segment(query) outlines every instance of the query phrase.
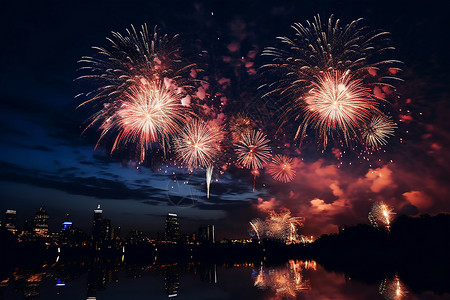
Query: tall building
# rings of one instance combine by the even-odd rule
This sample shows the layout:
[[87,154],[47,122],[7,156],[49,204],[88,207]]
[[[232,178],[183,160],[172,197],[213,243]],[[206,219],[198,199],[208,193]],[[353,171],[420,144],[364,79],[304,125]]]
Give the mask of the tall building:
[[33,224],[33,230],[36,235],[42,237],[48,237],[49,235],[48,230],[49,232],[48,220],[49,222],[49,216],[44,208],[41,206],[38,212],[35,213]]
[[99,242],[101,241],[101,237],[102,217],[102,210],[99,204],[95,210],[94,209],[93,223],[92,234],[94,242],[98,243]]
[[167,218],[166,216],[165,231],[165,238],[167,241],[171,241],[176,242],[179,240],[180,236],[180,230],[179,225],[178,218],[177,214],[172,213],[168,213]]
[[16,223],[17,219],[17,215],[15,210],[7,210],[5,213],[5,218],[4,225],[6,229],[14,234],[16,234],[17,230]]
[[214,225],[207,225],[205,226],[201,226],[199,229],[198,235],[198,239],[202,242],[215,243],[215,229]]

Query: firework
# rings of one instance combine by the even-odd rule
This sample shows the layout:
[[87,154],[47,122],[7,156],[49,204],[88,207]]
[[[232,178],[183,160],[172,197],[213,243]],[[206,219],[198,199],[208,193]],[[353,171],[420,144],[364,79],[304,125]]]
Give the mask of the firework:
[[76,79],[81,80],[86,80],[95,87],[91,91],[78,95],[87,98],[80,106],[90,103],[99,110],[89,120],[89,124],[86,129],[94,125],[100,124],[101,135],[97,144],[107,135],[115,134],[112,152],[120,145],[134,143],[140,155],[140,161],[144,160],[145,150],[153,143],[157,143],[166,150],[165,146],[169,144],[167,140],[173,133],[179,130],[179,125],[185,123],[187,110],[181,104],[181,100],[185,95],[186,80],[180,75],[195,66],[186,64],[180,59],[180,49],[177,43],[177,36],[170,37],[166,35],[159,37],[156,32],[156,27],[153,34],[149,34],[147,26],[143,25],[139,32],[132,26],[125,36],[116,32],[112,32],[112,37],[107,39],[108,43],[107,47],[93,47],[98,53],[93,57],[85,56],[79,61],[81,65],[80,70],[86,73]]
[[267,168],[269,173],[275,180],[286,183],[292,181],[295,176],[296,172],[294,166],[293,159],[287,156],[283,155],[276,155],[268,166]]
[[291,216],[290,210],[284,210],[279,213],[273,212],[275,211],[270,212],[269,217],[264,220],[259,219],[255,219],[250,222],[251,229],[256,233],[259,239],[263,237],[279,240],[283,241],[288,244],[297,242],[301,241],[297,231],[298,227],[303,226],[304,221],[304,217],[297,217]]
[[356,129],[369,120],[370,111],[376,110],[375,103],[369,93],[367,88],[362,85],[360,80],[353,80],[347,72],[343,74],[339,72],[327,72],[317,77],[317,80],[313,82],[311,90],[305,94],[304,98],[303,109],[301,113],[302,122],[297,131],[297,135],[300,134],[305,135],[308,127],[314,127],[321,142],[325,149],[329,138],[336,134],[343,137],[347,145],[356,133]]
[[213,166],[220,152],[220,145],[222,138],[222,134],[221,129],[198,120],[194,120],[186,125],[184,129],[174,142],[177,158],[190,169],[199,168],[206,168],[207,199],[208,197],[209,199],[211,179],[212,179]]
[[384,296],[385,299],[392,300],[399,300],[403,298],[407,295],[407,291],[404,285],[402,284],[397,275],[395,275],[393,279],[389,280],[390,279],[386,278],[381,282],[379,289],[379,293]]
[[370,212],[368,217],[371,224],[373,226],[377,228],[381,226],[383,226],[389,229],[392,220],[392,216],[394,215],[393,209],[383,202],[382,201],[378,201],[373,204]]
[[211,165],[206,168],[206,177],[207,193],[207,197],[209,200],[210,190],[210,186],[212,178],[213,168],[213,166]]
[[391,119],[391,118],[382,114],[372,116],[371,121],[363,126],[362,133],[362,137],[365,143],[367,148],[372,149],[378,149],[382,146],[387,144],[387,139],[394,134],[394,129],[397,128],[395,123]]
[[255,185],[256,177],[259,173],[258,169],[263,168],[263,164],[267,162],[270,158],[270,154],[271,150],[270,146],[268,145],[269,141],[264,134],[260,131],[253,130],[243,134],[242,139],[236,146],[237,158],[237,162],[246,168],[251,169],[254,176],[253,187],[253,192],[255,189]]
[[379,58],[387,57],[394,48],[389,45],[388,32],[372,31],[366,26],[361,26],[362,18],[344,26],[330,17],[327,24],[323,24],[318,15],[313,22],[307,22],[307,26],[297,23],[292,26],[295,32],[294,38],[279,37],[280,47],[269,47],[264,50],[262,55],[272,58],[272,62],[263,66],[261,70],[272,75],[279,80],[260,87],[269,91],[264,96],[274,96],[283,102],[282,124],[288,124],[294,121],[300,122],[295,137],[301,140],[306,136],[308,127],[315,129],[319,137],[319,141],[325,149],[330,138],[338,137],[348,144],[353,135],[359,132],[360,127],[369,121],[371,111],[376,112],[381,102],[385,101],[376,90],[395,90],[394,83],[401,79],[394,76],[400,69],[395,66],[401,62],[390,59],[385,60]]
[[275,291],[276,295],[276,299],[284,299],[288,297],[296,297],[298,293],[310,289],[310,281],[304,277],[303,270],[308,268],[311,264],[315,265],[315,262],[300,261],[289,260],[286,265],[273,268],[265,268],[262,264],[259,270],[254,270],[254,285],[261,289],[269,288]]
[[242,139],[236,146],[237,158],[238,163],[248,169],[254,170],[258,169],[263,168],[263,164],[270,159],[270,155],[271,149],[269,145],[268,146],[269,140],[265,137],[267,136],[260,131],[253,130],[243,134]]
[[207,168],[213,165],[220,152],[220,145],[222,137],[222,133],[220,129],[210,125],[205,122],[194,119],[194,120],[187,124],[174,142],[177,157],[183,164],[188,166],[189,169],[202,168]]
[[84,56],[79,62],[81,65],[80,70],[88,73],[77,78],[79,80],[85,79],[98,84],[96,88],[91,91],[84,94],[88,99],[83,104],[93,101],[104,101],[109,102],[113,101],[129,88],[139,82],[143,78],[148,81],[160,81],[166,78],[175,81],[179,84],[184,83],[183,72],[187,71],[196,66],[192,64],[186,64],[180,59],[181,55],[181,51],[178,43],[178,34],[170,38],[168,35],[158,36],[156,26],[153,34],[149,33],[147,25],[145,23],[138,32],[132,24],[131,29],[126,29],[126,35],[116,32],[112,32],[112,37],[106,40],[110,43],[105,47],[92,47],[99,53],[95,56]]

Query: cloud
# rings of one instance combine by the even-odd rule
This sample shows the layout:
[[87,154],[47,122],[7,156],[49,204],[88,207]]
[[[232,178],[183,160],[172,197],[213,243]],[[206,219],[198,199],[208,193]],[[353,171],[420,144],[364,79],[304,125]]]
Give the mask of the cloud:
[[406,192],[402,194],[409,203],[417,207],[418,209],[423,210],[428,208],[432,206],[433,204],[431,197],[420,191],[418,191],[412,190],[414,191]]

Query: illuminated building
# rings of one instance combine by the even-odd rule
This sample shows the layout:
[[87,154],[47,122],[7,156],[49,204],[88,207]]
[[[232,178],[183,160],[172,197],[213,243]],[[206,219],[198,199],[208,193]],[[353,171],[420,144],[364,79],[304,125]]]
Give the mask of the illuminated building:
[[199,231],[198,236],[200,241],[205,242],[211,243],[215,243],[215,226],[213,225],[207,225],[205,226],[201,226],[199,229]]
[[99,242],[100,242],[102,219],[102,210],[99,204],[95,210],[94,209],[93,225],[92,234],[94,242],[98,243]]
[[4,221],[5,227],[6,229],[14,234],[16,234],[17,230],[16,223],[17,219],[17,215],[15,210],[7,210],[5,213],[5,223]]
[[65,220],[62,224],[62,229],[60,230],[67,232],[69,232],[72,228],[72,223],[73,222],[69,221],[69,214],[67,214],[66,222]]
[[179,225],[178,218],[177,214],[172,213],[168,213],[167,218],[166,216],[165,231],[165,238],[167,241],[171,241],[176,242],[179,240],[180,236],[180,230]]
[[102,212],[103,212],[99,204],[95,210],[94,209],[93,226],[92,234],[94,243],[95,243],[96,249],[99,249],[99,245],[107,241],[111,240],[112,235],[111,228],[111,221],[108,219],[103,219],[102,216]]
[[48,224],[49,216],[46,211],[43,207],[40,207],[39,211],[35,214],[33,223],[34,227],[33,228],[33,232],[38,236],[43,237],[47,237],[49,236],[48,231]]

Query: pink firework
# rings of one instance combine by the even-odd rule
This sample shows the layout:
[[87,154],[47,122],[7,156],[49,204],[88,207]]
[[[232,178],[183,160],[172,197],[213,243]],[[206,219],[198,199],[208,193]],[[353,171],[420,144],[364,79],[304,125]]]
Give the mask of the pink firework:
[[89,118],[87,128],[98,125],[101,131],[101,135],[97,144],[107,136],[112,137],[113,143],[111,152],[123,145],[135,147],[141,161],[145,159],[145,151],[153,143],[157,143],[166,151],[168,140],[185,122],[190,113],[181,104],[181,99],[186,96],[190,81],[187,75],[190,70],[195,69],[195,65],[186,63],[182,58],[177,35],[171,37],[167,35],[158,36],[156,27],[151,33],[145,24],[138,30],[133,26],[123,34],[113,31],[111,37],[107,39],[107,45],[103,47],[92,47],[98,52],[93,56],[84,56],[79,62],[80,66],[79,70],[85,73],[76,79],[88,81],[93,89],[78,95],[84,97],[84,101],[80,106],[91,104],[98,111]]
[[245,132],[242,136],[242,140],[237,144],[236,144],[237,162],[247,169],[255,170],[263,168],[264,163],[266,163],[270,158],[271,147],[268,145],[269,141],[264,134],[260,131],[252,130],[253,131]]
[[303,121],[297,133],[297,136],[302,128],[304,133],[308,127],[313,127],[318,133],[318,135],[325,148],[329,138],[336,134],[342,137],[347,144],[354,138],[360,126],[368,121],[371,115],[371,111],[377,111],[377,104],[369,93],[369,89],[365,87],[361,84],[361,80],[352,78],[349,72],[341,73],[336,70],[331,72],[326,72],[317,76],[315,81],[312,82],[312,88],[304,95],[303,116]]
[[220,145],[223,135],[221,129],[214,126],[211,126],[205,122],[197,120],[194,120],[187,124],[177,139],[175,139],[175,150],[180,161],[191,169],[198,168],[206,168],[213,165],[220,152]]
[[277,155],[272,159],[272,163],[268,164],[267,168],[270,175],[276,180],[284,183],[292,181],[296,173],[294,164],[293,159],[285,155]]
[[116,137],[111,152],[121,145],[130,143],[136,146],[140,155],[140,160],[143,161],[145,157],[145,151],[153,143],[160,144],[164,149],[168,142],[170,136],[179,131],[190,112],[181,104],[182,95],[170,90],[161,82],[148,82],[142,79],[139,85],[130,87],[125,93],[123,97],[113,103],[105,104],[103,109],[92,117],[91,125],[101,120],[101,124],[100,128],[102,131],[99,141],[106,135],[114,133]]

